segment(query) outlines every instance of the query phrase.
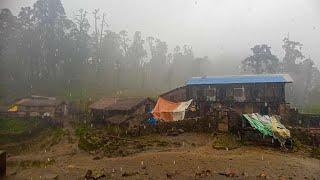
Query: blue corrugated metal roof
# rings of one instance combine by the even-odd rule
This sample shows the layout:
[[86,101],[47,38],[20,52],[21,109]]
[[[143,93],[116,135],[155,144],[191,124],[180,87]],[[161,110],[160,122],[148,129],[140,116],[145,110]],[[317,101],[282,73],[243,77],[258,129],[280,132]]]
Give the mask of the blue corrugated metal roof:
[[210,84],[238,84],[259,83],[289,83],[293,82],[292,78],[287,74],[262,74],[258,75],[242,75],[222,76],[209,76],[197,77],[193,77],[186,82],[187,85],[191,85]]

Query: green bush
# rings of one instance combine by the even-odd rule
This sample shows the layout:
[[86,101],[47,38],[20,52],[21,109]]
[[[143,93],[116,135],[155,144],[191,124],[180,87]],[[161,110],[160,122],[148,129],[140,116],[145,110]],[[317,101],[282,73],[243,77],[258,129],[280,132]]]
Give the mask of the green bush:
[[61,128],[57,128],[53,130],[53,132],[51,142],[51,146],[59,143],[64,136],[68,136],[70,135],[68,130],[66,129]]
[[89,151],[96,150],[102,147],[103,145],[102,141],[101,141],[100,137],[96,136],[93,134],[86,133],[86,134],[80,136],[80,137],[78,145],[79,148],[84,150]]
[[79,126],[81,127],[77,127],[75,130],[76,137],[77,136],[79,136],[80,137],[84,135],[89,131],[89,127],[85,126]]

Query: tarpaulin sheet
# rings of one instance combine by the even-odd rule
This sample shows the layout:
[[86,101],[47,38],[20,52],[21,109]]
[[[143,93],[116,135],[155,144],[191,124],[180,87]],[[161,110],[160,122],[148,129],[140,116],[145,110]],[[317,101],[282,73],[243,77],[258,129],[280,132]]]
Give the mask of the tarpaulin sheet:
[[243,117],[249,122],[252,127],[256,129],[261,133],[266,136],[271,136],[278,140],[281,144],[282,145],[285,143],[286,139],[290,138],[290,132],[289,130],[285,128],[285,126],[280,123],[280,117],[278,116],[270,116],[266,115],[262,116],[261,115],[257,113],[252,113],[254,114],[243,114]]
[[18,111],[18,107],[16,106],[14,106],[7,111],[12,112],[17,112]]
[[191,100],[184,102],[179,102],[177,103],[169,101],[161,97],[159,97],[157,103],[154,108],[152,112],[153,116],[157,119],[159,119],[165,121],[176,121],[183,120],[185,115],[185,111],[189,106],[191,104],[192,100]]

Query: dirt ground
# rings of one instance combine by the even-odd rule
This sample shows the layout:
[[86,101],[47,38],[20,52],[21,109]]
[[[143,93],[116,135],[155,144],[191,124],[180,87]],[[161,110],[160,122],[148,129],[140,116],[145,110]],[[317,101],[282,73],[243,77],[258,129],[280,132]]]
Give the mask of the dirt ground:
[[[33,150],[13,155],[11,154],[7,160],[8,165],[7,170],[8,179],[84,179],[86,172],[90,169],[95,177],[105,175],[104,179],[224,179],[228,178],[245,179],[255,179],[259,178],[278,179],[320,179],[320,160],[308,157],[302,153],[285,153],[273,148],[263,147],[243,146],[234,150],[220,149],[220,150],[212,148],[212,136],[208,134],[185,133],[175,137],[161,136],[145,137],[165,140],[173,144],[165,147],[155,148],[136,154],[125,157],[108,158],[106,157],[99,157],[95,154],[91,154],[79,149],[77,144],[77,140],[71,127],[67,124],[65,127],[69,130],[71,137],[64,137],[59,143],[54,145],[47,149],[38,147]],[[178,142],[179,146],[173,146]]]

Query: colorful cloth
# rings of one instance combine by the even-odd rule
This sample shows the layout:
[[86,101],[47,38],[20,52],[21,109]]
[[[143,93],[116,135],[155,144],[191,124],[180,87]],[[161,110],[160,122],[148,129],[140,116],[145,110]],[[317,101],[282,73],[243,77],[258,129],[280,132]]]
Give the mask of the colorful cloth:
[[285,126],[280,123],[280,117],[278,116],[270,116],[266,115],[262,116],[261,115],[257,113],[252,113],[254,114],[243,114],[243,116],[249,123],[252,127],[256,129],[265,136],[271,136],[276,139],[282,144],[283,146],[286,140],[287,139],[291,137],[290,132]]

